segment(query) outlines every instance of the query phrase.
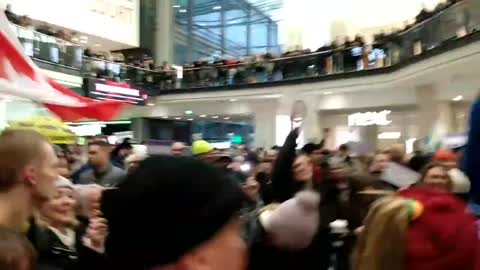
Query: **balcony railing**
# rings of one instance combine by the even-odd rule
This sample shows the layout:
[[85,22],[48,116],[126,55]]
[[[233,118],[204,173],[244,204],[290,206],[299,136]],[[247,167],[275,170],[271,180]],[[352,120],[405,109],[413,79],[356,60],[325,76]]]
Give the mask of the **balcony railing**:
[[303,51],[295,52],[276,58],[269,55],[258,57],[246,57],[240,61],[217,60],[213,63],[206,61],[198,61],[180,70],[164,69],[154,70],[101,59],[84,56],[84,48],[80,45],[59,39],[28,29],[18,26],[13,27],[25,49],[25,53],[35,59],[76,69],[84,76],[100,77],[117,81],[123,81],[144,88],[151,95],[156,95],[164,93],[180,93],[186,90],[197,89],[208,89],[249,86],[253,83],[284,81],[294,79],[323,77],[336,74],[351,73],[369,69],[379,69],[407,62],[415,57],[442,46],[448,42],[459,39],[472,33],[480,30],[480,1],[464,0],[411,27],[406,30],[384,38],[379,42],[367,46],[339,47],[328,48],[311,53]]

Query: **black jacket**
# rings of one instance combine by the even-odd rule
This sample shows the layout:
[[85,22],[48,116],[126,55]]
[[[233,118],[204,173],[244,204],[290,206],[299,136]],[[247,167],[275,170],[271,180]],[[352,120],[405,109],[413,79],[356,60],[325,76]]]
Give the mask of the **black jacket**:
[[273,200],[277,202],[281,203],[294,197],[295,193],[301,190],[305,187],[305,183],[300,183],[294,180],[293,170],[292,167],[296,157],[296,148],[297,144],[296,141],[299,136],[298,129],[293,129],[287,137],[285,143],[281,148],[277,157],[272,174],[272,178]]
[[38,257],[38,270],[60,270],[107,269],[105,259],[103,255],[83,245],[83,241],[82,239],[86,231],[86,224],[85,222],[75,228],[75,245],[73,249],[63,244],[54,232],[47,228],[42,228],[32,223],[32,224],[28,233],[28,237],[37,251]]
[[[296,270],[324,270],[328,269],[330,259],[331,249],[329,238],[329,234],[327,230],[320,230],[310,246],[303,250],[293,252],[279,249],[271,245],[271,243],[260,224],[258,225],[261,230],[261,237],[250,247],[250,255],[249,270],[262,270],[266,269],[287,270],[295,269]],[[292,166],[296,157],[296,140],[298,136],[298,129],[294,129],[288,136],[277,157],[272,174],[272,194],[273,201],[281,203],[294,197],[295,193],[305,188],[304,183],[300,183],[294,180]]]
[[[251,260],[249,270],[265,269],[264,266],[270,269],[323,270],[328,269],[333,250],[329,226],[329,223],[337,219],[348,219],[350,230],[360,226],[365,212],[358,208],[361,204],[358,197],[355,196],[358,190],[361,189],[361,183],[354,177],[348,179],[350,187],[346,190],[339,190],[333,179],[327,178],[319,184],[312,187],[321,194],[321,200],[319,208],[320,222],[317,234],[311,244],[307,249],[296,252],[290,252],[276,249],[270,245],[268,239],[264,239],[255,243],[251,249]],[[294,197],[295,193],[305,188],[304,183],[300,183],[294,180],[293,171],[292,166],[296,157],[296,150],[298,134],[298,129],[291,131],[279,153],[275,164],[272,176],[272,184],[274,201],[281,203]],[[339,267],[341,269],[348,269],[348,263],[349,253],[354,240],[349,238],[345,246]]]

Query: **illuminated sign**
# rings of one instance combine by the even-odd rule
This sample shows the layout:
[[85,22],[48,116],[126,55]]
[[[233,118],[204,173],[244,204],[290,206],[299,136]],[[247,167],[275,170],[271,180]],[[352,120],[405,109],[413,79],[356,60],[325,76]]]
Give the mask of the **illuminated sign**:
[[90,80],[88,84],[88,96],[95,99],[100,100],[111,100],[120,101],[131,104],[145,106],[148,96],[144,91],[140,89],[136,89],[132,88],[130,84],[126,83],[119,83],[108,81],[100,81]]
[[102,134],[102,127],[105,127],[105,125],[95,124],[91,125],[84,125],[74,126],[70,126],[70,130],[76,134],[78,136],[94,136]]
[[233,136],[231,139],[231,142],[234,144],[242,144],[243,142],[243,138],[241,136],[235,135],[237,136]]
[[388,115],[392,112],[388,110],[383,110],[385,111],[377,112],[356,113],[348,116],[348,126],[364,126],[377,125],[384,126],[389,125],[392,121],[387,119]]

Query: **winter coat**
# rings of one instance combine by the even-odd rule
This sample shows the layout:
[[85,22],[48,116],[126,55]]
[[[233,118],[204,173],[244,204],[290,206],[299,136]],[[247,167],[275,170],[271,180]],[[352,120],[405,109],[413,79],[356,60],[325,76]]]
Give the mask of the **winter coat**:
[[37,251],[38,259],[38,270],[62,270],[107,269],[104,255],[85,246],[83,240],[87,227],[85,222],[78,226],[74,229],[75,237],[75,243],[73,247],[66,246],[52,230],[47,227],[45,228],[39,226],[34,223],[31,225],[27,236],[30,240]]

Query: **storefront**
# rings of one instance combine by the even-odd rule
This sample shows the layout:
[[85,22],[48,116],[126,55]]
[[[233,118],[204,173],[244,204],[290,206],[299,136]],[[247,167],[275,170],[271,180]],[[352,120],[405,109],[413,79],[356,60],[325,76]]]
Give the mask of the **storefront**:
[[385,107],[381,108],[373,108],[361,110],[343,110],[321,111],[322,127],[329,129],[327,143],[327,147],[331,149],[337,149],[339,145],[346,143],[350,144],[355,152],[362,153],[368,153],[376,150],[385,148],[392,144],[403,143],[416,137],[417,132],[415,123],[416,121],[415,107]]
[[[419,138],[417,120],[418,112],[415,105],[407,106],[378,107],[363,109],[326,110],[320,112],[321,125],[324,130],[328,130],[326,143],[329,149],[337,149],[340,144],[348,143],[352,146],[352,150],[359,154],[370,153],[380,149],[385,149],[394,144],[404,144],[408,153],[413,151],[413,143]],[[446,129],[440,135],[440,128],[434,130],[431,137],[440,143],[446,138],[459,138],[466,132],[468,125],[467,121],[469,109],[472,103],[463,103],[453,102],[448,104],[449,114],[445,121],[447,123],[441,123]],[[433,123],[439,119],[432,119]]]

